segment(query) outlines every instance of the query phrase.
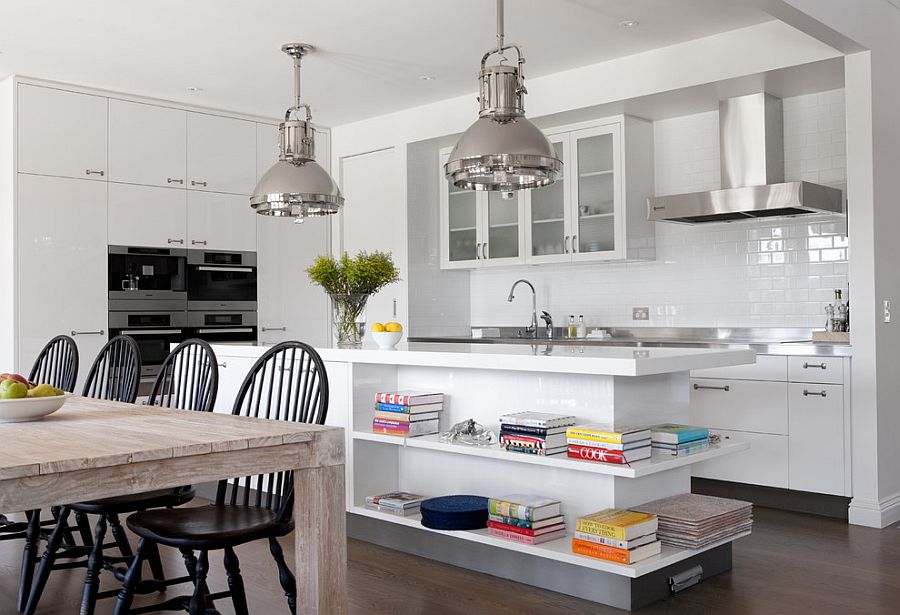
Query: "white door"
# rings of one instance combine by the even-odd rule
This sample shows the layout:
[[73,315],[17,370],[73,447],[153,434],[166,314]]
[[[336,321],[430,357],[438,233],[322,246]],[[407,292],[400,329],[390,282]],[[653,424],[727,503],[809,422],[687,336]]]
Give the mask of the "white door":
[[150,186],[185,187],[186,169],[186,129],[187,113],[181,110],[141,103],[110,99],[109,104],[109,180]]
[[406,329],[408,324],[407,287],[408,269],[406,263],[407,253],[406,206],[401,185],[406,176],[398,167],[398,154],[392,148],[370,153],[341,158],[341,181],[345,204],[340,215],[341,237],[338,253],[345,252],[352,256],[361,250],[390,252],[402,278],[401,282],[387,286],[369,299],[366,311],[366,323],[397,321]]
[[571,171],[569,137],[567,133],[547,136],[563,164],[563,175],[550,186],[524,191],[526,230],[525,259],[529,264],[571,262],[571,224],[569,212],[573,209],[571,205],[572,192],[569,188],[574,173]]
[[843,387],[839,385],[789,383],[789,489],[839,495],[844,495],[844,424]]
[[279,135],[278,126],[266,124],[256,123],[256,151],[256,182],[278,161],[279,153]]
[[76,390],[80,390],[90,366],[98,352],[107,340],[108,330],[107,249],[107,184],[93,181],[18,174],[18,245],[17,249],[18,303],[19,371],[27,371],[46,341],[59,334],[72,335],[78,346],[80,358],[79,376]]
[[252,252],[256,251],[256,225],[258,216],[250,206],[248,196],[196,191],[189,191],[187,195],[187,248]]
[[186,247],[186,208],[188,192],[184,190],[127,184],[109,183],[109,245],[151,247]]
[[18,134],[17,145],[18,167],[19,172],[98,180],[105,180],[107,171],[107,116],[108,98],[71,92],[52,88],[20,84],[18,88]]
[[191,112],[187,113],[187,178],[186,185],[187,189],[251,195],[256,183],[256,146],[257,140],[256,123],[244,120]]

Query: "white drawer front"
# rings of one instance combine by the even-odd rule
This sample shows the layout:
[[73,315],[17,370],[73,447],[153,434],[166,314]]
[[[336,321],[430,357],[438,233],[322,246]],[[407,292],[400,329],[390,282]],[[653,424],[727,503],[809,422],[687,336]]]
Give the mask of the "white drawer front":
[[721,430],[711,430],[723,437],[723,441],[745,441],[750,443],[750,449],[692,465],[692,476],[699,477],[783,488],[788,488],[789,483],[788,470],[788,436]]
[[778,380],[783,381],[787,379],[787,356],[757,355],[755,364],[739,365],[735,366],[694,370],[690,373],[693,377],[704,378],[720,378],[754,380]]
[[790,489],[820,493],[844,495],[845,474],[843,386],[833,385],[792,383],[789,390],[790,468]]
[[790,357],[788,368],[789,381],[794,382],[804,382],[834,384],[843,384],[843,358],[837,357]]
[[788,433],[787,382],[778,382],[691,378],[691,391],[690,419],[692,424],[707,426],[711,428],[785,435]]

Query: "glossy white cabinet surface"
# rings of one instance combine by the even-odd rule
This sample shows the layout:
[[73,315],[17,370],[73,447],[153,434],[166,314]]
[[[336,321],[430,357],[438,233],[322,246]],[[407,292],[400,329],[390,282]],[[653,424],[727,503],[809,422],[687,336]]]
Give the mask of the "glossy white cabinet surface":
[[19,370],[28,370],[45,343],[58,334],[73,335],[80,353],[80,367],[77,387],[80,388],[94,358],[107,339],[108,332],[107,249],[107,184],[93,181],[19,174],[18,179],[18,300]]
[[257,131],[255,122],[193,112],[187,112],[187,172],[186,185],[188,189],[251,195],[256,183],[256,153]]
[[692,466],[692,474],[697,477],[784,488],[789,488],[788,460],[789,456],[789,436],[780,435],[713,429],[712,432],[721,436],[724,442],[749,442],[750,449],[712,460],[699,463]]
[[108,191],[109,199],[109,245],[173,248],[184,248],[186,243],[186,214],[187,192],[183,190],[126,184],[110,183]]
[[757,355],[757,362],[752,364],[692,371],[692,377],[705,378],[716,378],[750,380],[761,380],[782,381],[787,380],[787,356]]
[[708,426],[712,428],[787,435],[788,431],[787,402],[787,384],[783,382],[755,381],[691,378],[691,421],[696,424]]
[[231,414],[237,394],[244,379],[257,359],[250,358],[227,356],[217,353],[218,371],[218,386],[216,400],[213,411],[217,413]]
[[789,357],[788,368],[789,380],[793,382],[801,382],[835,384],[843,384],[843,359],[836,357]]
[[109,181],[147,185],[184,188],[186,177],[186,131],[187,113],[183,110],[110,98],[109,103]]
[[257,247],[256,227],[259,216],[251,207],[247,196],[196,191],[189,191],[187,195],[187,237],[186,248],[200,249],[255,252]]
[[[256,167],[256,181],[258,182],[261,178],[278,160],[280,150],[279,143],[279,131],[278,126],[260,123],[256,123],[256,146],[257,150]],[[316,140],[317,149],[322,144],[320,139]],[[327,164],[322,164],[323,168],[328,168]]]
[[71,92],[47,87],[18,84],[18,108],[17,164],[19,172],[106,181],[107,176],[107,149],[108,103],[105,97]]
[[791,489],[839,495],[844,495],[844,404],[843,387],[839,385],[791,383],[789,391],[790,439],[790,451],[789,464]]

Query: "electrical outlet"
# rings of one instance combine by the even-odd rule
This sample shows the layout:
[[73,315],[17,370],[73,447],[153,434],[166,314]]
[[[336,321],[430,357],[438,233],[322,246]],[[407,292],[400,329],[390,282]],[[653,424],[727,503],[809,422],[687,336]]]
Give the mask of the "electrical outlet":
[[883,303],[883,319],[884,323],[891,323],[891,299],[885,299]]
[[649,307],[632,307],[632,319],[636,321],[645,321],[649,320]]

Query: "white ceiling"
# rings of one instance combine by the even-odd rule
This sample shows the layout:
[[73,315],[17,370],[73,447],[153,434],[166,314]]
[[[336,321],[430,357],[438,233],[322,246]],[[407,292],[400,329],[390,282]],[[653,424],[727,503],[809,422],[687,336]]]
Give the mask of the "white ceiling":
[[[310,42],[321,50],[304,61],[304,100],[313,106],[316,122],[330,126],[473,92],[481,54],[495,43],[495,4],[491,0],[39,0],[2,0],[0,7],[0,76],[12,73],[279,118],[291,101],[290,60],[278,50],[283,42]],[[770,19],[769,15],[742,3],[704,0],[506,0],[506,41],[523,45],[527,57],[526,76],[538,76],[759,23]],[[639,27],[627,29],[617,25],[626,18],[640,21]],[[434,75],[434,81],[419,80],[420,75]],[[190,94],[191,86],[203,89]]]

